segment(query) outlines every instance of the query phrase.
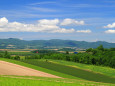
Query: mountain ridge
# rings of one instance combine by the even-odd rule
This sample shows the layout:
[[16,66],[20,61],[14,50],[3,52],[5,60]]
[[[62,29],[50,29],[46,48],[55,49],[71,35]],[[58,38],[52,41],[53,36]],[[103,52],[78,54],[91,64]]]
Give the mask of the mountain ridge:
[[104,41],[91,42],[83,41],[69,40],[56,39],[46,40],[23,40],[15,38],[10,38],[6,39],[0,39],[0,49],[13,49],[11,48],[16,49],[28,49],[26,48],[30,49],[45,48],[45,47],[50,48],[57,48],[72,47],[84,49],[91,48],[95,48],[100,45],[102,45],[106,48],[112,48],[114,47],[115,49],[115,43],[111,43]]

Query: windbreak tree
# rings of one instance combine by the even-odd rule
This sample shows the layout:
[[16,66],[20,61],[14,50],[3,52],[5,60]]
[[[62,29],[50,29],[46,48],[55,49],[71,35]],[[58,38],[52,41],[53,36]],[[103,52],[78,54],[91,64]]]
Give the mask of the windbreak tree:
[[103,45],[99,45],[101,46],[97,47],[98,50],[104,51],[104,49]]

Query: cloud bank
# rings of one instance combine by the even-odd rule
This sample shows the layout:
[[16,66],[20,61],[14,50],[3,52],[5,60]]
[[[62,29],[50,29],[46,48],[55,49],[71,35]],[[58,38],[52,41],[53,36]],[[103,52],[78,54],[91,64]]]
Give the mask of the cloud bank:
[[74,19],[67,18],[65,19],[61,22],[61,25],[84,25],[85,24],[84,21],[77,21]]
[[89,30],[78,30],[75,32],[84,33],[91,33],[92,31],[88,29]]
[[9,22],[7,18],[3,17],[4,18],[0,18],[0,32],[41,32],[56,33],[75,33],[73,32],[82,33],[89,33],[92,31],[88,30],[76,30],[73,28],[68,29],[60,27],[63,25],[68,25],[73,24],[80,25],[84,25],[84,21],[77,21],[73,19],[65,19],[62,21],[61,21],[58,19],[51,19],[53,20],[44,19],[38,20],[36,24],[26,24],[18,22]]
[[[115,22],[111,24],[109,24],[106,26],[103,27],[106,28],[115,28]],[[110,30],[106,30],[105,33],[107,33],[114,34],[115,32],[115,30],[113,29],[108,29]]]

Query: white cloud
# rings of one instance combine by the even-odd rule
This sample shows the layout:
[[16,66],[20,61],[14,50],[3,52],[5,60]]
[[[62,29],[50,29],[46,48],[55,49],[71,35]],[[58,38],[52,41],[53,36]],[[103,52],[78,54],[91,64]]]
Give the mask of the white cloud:
[[57,2],[52,2],[48,1],[50,2],[43,2],[33,3],[29,5],[38,5],[49,4],[53,4]]
[[4,17],[0,19],[0,26],[3,26],[7,24],[8,22],[8,20]]
[[115,23],[111,23],[113,24],[109,24],[106,26],[103,27],[105,28],[115,28]]
[[115,33],[115,30],[108,30],[106,31],[104,32],[106,33]]
[[62,28],[57,30],[52,31],[52,33],[58,32],[59,33],[72,33],[76,31],[73,29],[68,29]]
[[8,22],[8,20],[4,17],[0,19],[0,32],[46,32],[57,33],[55,32],[60,33],[70,33],[76,31],[74,29],[70,29],[60,28],[58,25],[60,21],[58,20],[60,19],[51,19],[53,20],[44,19],[38,20],[37,24],[25,24],[17,22]]
[[[35,24],[26,24],[18,22],[8,22],[8,19],[4,17],[2,18],[0,18],[0,32],[40,32],[55,33],[69,33],[78,32],[85,33],[89,33],[92,31],[88,30],[77,30],[77,31],[74,29],[73,28],[71,29],[62,28],[59,24],[60,24],[60,20],[58,19],[54,19],[50,20],[46,19],[37,20],[39,21]],[[74,21],[78,23],[83,23],[81,20],[80,22]]]
[[70,24],[77,25],[84,25],[85,24],[84,21],[78,21],[74,19],[67,18],[63,20],[60,25],[72,25]]
[[75,32],[82,33],[91,33],[92,31],[88,29],[89,30],[78,30]]
[[46,19],[41,19],[43,20],[38,20],[38,23],[44,25],[57,25],[59,23],[59,19],[50,20]]
[[26,7],[28,8],[36,11],[47,12],[57,12],[57,10],[46,8],[34,7]]

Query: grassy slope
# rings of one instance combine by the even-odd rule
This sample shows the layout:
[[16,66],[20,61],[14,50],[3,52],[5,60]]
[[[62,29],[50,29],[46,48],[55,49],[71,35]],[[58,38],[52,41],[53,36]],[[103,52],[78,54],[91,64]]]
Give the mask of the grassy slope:
[[23,60],[24,62],[34,65],[48,69],[58,72],[63,73],[69,75],[70,75],[81,78],[86,80],[100,82],[110,83],[114,83],[115,85],[115,78],[110,77],[99,73],[95,73],[90,71],[88,71],[81,69],[69,66],[67,66],[60,64],[54,63],[47,61],[49,62],[37,60],[33,59],[34,60],[30,59],[32,60]]
[[78,63],[66,61],[60,60],[48,60],[52,62],[61,64],[70,66],[75,67],[86,70],[99,73],[102,74],[112,77],[115,77],[115,69],[108,67],[104,67],[100,66],[90,65]]
[[30,77],[16,76],[7,76],[3,77],[5,76],[0,76],[0,86],[114,86],[114,84],[100,83],[92,82],[81,80],[66,79],[58,79],[52,78],[38,77]]
[[27,67],[37,70],[41,71],[55,75],[65,78],[76,79],[80,79],[80,78],[69,75],[62,73],[61,73],[51,70],[44,68],[33,65],[22,62],[14,60],[2,58],[0,58],[0,60],[1,60],[13,63]]
[[[9,59],[0,58],[0,60],[2,60],[10,62],[21,65],[32,68],[38,70],[39,70],[52,74],[65,78],[75,79],[79,79],[78,78],[71,75],[66,74],[57,72],[55,71],[44,68],[36,66],[29,64],[18,61],[13,60]],[[54,62],[59,62],[55,60],[53,60],[55,61],[51,60]],[[67,63],[66,65],[68,65]],[[61,63],[62,65],[62,62]],[[71,62],[70,61],[70,63],[71,63]],[[64,62],[64,64],[65,64],[65,63]],[[58,85],[57,84],[57,86],[58,86]],[[73,86],[74,86],[74,85],[73,84]]]

